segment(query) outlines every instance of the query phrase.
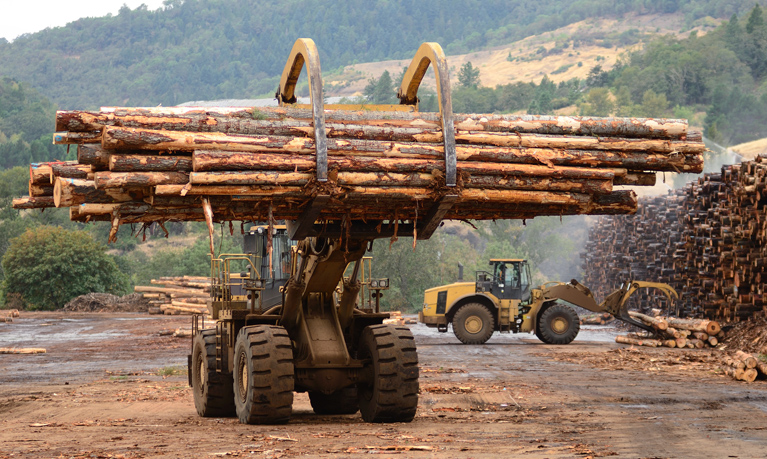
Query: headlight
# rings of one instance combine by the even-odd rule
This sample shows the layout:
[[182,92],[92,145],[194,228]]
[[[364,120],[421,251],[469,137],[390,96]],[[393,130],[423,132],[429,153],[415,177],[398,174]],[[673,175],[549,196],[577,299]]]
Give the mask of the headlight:
[[256,280],[254,283],[255,288],[262,288],[262,281],[260,280]]
[[388,279],[384,279],[382,280],[380,285],[385,288],[388,287],[389,283],[389,281]]
[[370,284],[372,288],[377,288],[378,286],[378,281],[376,280],[372,280]]

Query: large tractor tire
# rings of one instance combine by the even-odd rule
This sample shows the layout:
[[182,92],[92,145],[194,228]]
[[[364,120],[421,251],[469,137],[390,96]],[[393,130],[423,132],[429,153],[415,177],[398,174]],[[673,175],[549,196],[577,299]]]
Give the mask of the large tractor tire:
[[265,325],[242,327],[235,344],[233,374],[234,399],[237,415],[243,424],[279,424],[288,422],[292,411],[294,383],[294,372],[292,348],[290,339],[284,327]]
[[493,316],[490,310],[482,304],[476,303],[469,303],[460,307],[454,316],[452,322],[454,334],[463,344],[483,344],[490,339],[494,331],[495,326]]
[[215,330],[203,330],[194,337],[190,372],[196,410],[201,417],[231,417],[236,414],[234,401],[233,382],[233,376],[216,372],[216,337]]
[[366,327],[363,331],[358,352],[358,358],[366,362],[365,373],[371,376],[371,380],[358,384],[358,395],[360,412],[364,421],[376,423],[389,422],[409,422],[413,420],[417,408],[419,385],[418,381],[419,375],[418,362],[415,342],[412,334],[408,328],[390,325],[374,325]]
[[574,340],[580,329],[580,321],[576,312],[568,306],[557,303],[543,309],[539,316],[536,327],[536,334],[539,339],[547,344],[568,344]]
[[325,394],[317,391],[308,391],[311,405],[316,414],[325,415],[342,415],[355,414],[359,409],[358,392],[356,387],[348,387],[329,394]]

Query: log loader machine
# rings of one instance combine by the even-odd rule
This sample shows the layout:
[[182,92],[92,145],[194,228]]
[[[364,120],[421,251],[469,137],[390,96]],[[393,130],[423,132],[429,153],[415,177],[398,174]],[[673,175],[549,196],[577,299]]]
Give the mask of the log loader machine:
[[[375,239],[411,234],[420,239],[429,239],[458,196],[447,193],[416,221],[317,221],[323,208],[332,198],[320,189],[295,220],[288,222],[283,232],[271,224],[267,230],[254,233],[248,254],[222,256],[213,260],[211,310],[216,326],[207,328],[199,316],[195,316],[191,354],[188,358],[189,381],[194,393],[195,407],[201,416],[237,416],[243,424],[277,424],[290,420],[294,391],[307,391],[316,414],[352,414],[359,411],[366,422],[410,422],[415,416],[419,392],[417,352],[412,334],[407,327],[383,324],[388,314],[355,307],[364,255]],[[447,61],[439,45],[428,42],[420,47],[405,75],[399,94],[402,105],[366,106],[365,110],[397,111],[417,105],[416,91],[428,67],[432,64],[437,81],[446,164],[445,183],[448,188],[456,183],[456,155]],[[324,106],[318,54],[314,42],[308,39],[298,39],[284,69],[277,97],[280,103],[296,105],[295,86],[305,62],[307,66],[316,149],[316,179],[319,184],[328,180],[327,143],[323,111],[340,107]],[[235,263],[247,264],[248,271],[234,274]],[[339,282],[344,283],[341,295],[335,293]],[[344,279],[344,273],[351,265],[351,275]]]
[[630,298],[638,289],[651,288],[660,290],[669,301],[679,298],[676,292],[669,284],[640,281],[628,281],[609,295],[599,304],[589,289],[574,279],[570,283],[550,282],[535,288],[531,283],[530,265],[524,259],[490,259],[490,271],[477,271],[475,282],[459,282],[425,290],[423,309],[419,313],[419,321],[446,333],[450,323],[456,337],[465,344],[482,344],[488,341],[495,332],[533,332],[543,342],[549,344],[568,344],[574,340],[580,329],[579,315],[567,303],[595,312],[607,312],[622,321],[648,331],[655,332],[652,328],[630,317],[627,310]]

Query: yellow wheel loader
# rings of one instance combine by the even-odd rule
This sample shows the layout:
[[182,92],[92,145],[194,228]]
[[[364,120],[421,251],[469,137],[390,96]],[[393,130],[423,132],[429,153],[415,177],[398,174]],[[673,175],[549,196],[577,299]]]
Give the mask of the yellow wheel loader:
[[668,284],[639,281],[632,281],[625,283],[599,303],[588,288],[574,280],[569,283],[550,282],[538,287],[531,286],[530,266],[525,259],[491,259],[489,271],[477,271],[475,282],[459,282],[425,290],[423,309],[419,313],[419,321],[446,333],[450,323],[456,337],[465,344],[482,344],[489,340],[494,332],[534,332],[541,341],[548,344],[567,344],[574,340],[581,328],[578,314],[567,303],[595,312],[606,312],[627,323],[652,332],[652,328],[630,317],[627,310],[629,297],[640,288],[658,288],[669,300],[678,298],[676,291]]

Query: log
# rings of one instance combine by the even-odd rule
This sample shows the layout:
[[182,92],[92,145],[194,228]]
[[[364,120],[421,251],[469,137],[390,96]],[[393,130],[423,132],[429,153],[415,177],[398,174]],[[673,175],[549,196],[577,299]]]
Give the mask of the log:
[[95,178],[94,182],[97,189],[114,188],[145,187],[161,185],[184,184],[188,183],[189,179],[188,174],[179,172],[120,172],[102,171],[95,173]]
[[53,193],[54,203],[56,207],[70,207],[79,205],[85,203],[104,203],[127,202],[143,199],[145,193],[140,190],[113,189],[109,190],[99,189],[96,188],[95,182],[87,180],[75,179],[57,178],[55,185],[53,187]]
[[46,208],[55,207],[54,198],[53,196],[45,196],[37,197],[25,196],[20,198],[16,198],[12,200],[12,207],[15,209],[39,209]]
[[50,163],[33,163],[29,165],[30,184],[41,185],[45,185],[50,184],[50,179],[51,167]]
[[704,332],[710,335],[716,335],[722,329],[717,322],[709,320],[673,318],[669,318],[669,325],[677,328],[695,331]]
[[208,297],[209,294],[191,289],[185,289],[171,288],[148,286],[134,286],[134,292],[139,293],[163,293],[167,295],[174,294],[179,296]]
[[[149,126],[158,129],[200,131],[220,129],[224,131],[239,130],[249,131],[247,126],[269,124],[272,120],[289,118],[308,121],[313,119],[311,110],[286,107],[273,108],[269,107],[250,108],[234,107],[156,107],[145,108],[105,107],[99,112],[75,112],[58,111],[56,117],[56,129],[62,131],[95,131],[107,126],[144,127]],[[625,118],[605,118],[525,115],[455,114],[455,127],[459,130],[566,135],[579,135],[604,137],[657,138],[679,139],[696,138],[688,135],[686,120]],[[426,124],[439,129],[439,113],[387,112],[385,119],[382,114],[368,111],[325,110],[325,115],[328,125],[340,120],[345,122],[363,125],[404,126],[419,127]]]
[[77,148],[78,163],[86,165],[89,165],[96,170],[102,170],[109,169],[110,152],[103,149],[100,145],[86,144],[80,144]]
[[188,172],[192,171],[192,158],[189,156],[180,156],[174,155],[162,156],[150,154],[137,155],[125,154],[115,154],[109,156],[108,169],[113,172]]
[[661,346],[662,342],[656,339],[635,339],[620,335],[615,337],[616,343],[636,345],[650,347],[657,347]]
[[[288,136],[249,136],[220,133],[202,133],[107,127],[104,131],[102,147],[113,150],[128,149],[189,151],[203,150],[222,151],[235,151],[239,153],[268,153],[302,155],[313,155],[315,150],[314,139]],[[468,147],[459,145],[455,148],[459,162],[470,160],[472,156],[499,162],[499,158],[519,162],[525,161],[540,164],[555,165],[548,157],[556,157],[558,162],[571,162],[575,164],[607,166],[626,163],[629,167],[693,172],[702,170],[702,159],[697,154],[690,158],[683,155],[677,157],[641,155],[626,159],[614,154],[605,156],[595,152],[582,157],[577,150],[569,150],[567,155],[555,150],[570,148],[568,141],[584,144],[582,138],[570,139],[557,139],[559,145],[552,146],[553,140],[539,144],[504,146],[481,145]],[[383,141],[348,139],[328,139],[328,152],[331,157],[346,153],[356,156],[363,152],[367,156],[401,157],[419,159],[444,157],[443,148],[438,144],[389,142]],[[520,159],[514,157],[521,154],[518,148],[548,148],[549,152],[525,152]],[[206,167],[195,162],[194,171],[204,171]],[[642,145],[641,151],[646,151],[647,145]],[[598,159],[601,155],[605,157],[602,161]],[[509,136],[515,140],[519,136]],[[532,138],[539,139],[539,135]]]
[[35,354],[46,353],[46,349],[42,348],[0,348],[0,354]]
[[56,162],[50,163],[51,168],[48,184],[54,184],[56,177],[80,179],[87,179],[88,173],[92,172],[90,165],[79,164],[75,161],[67,162]]
[[54,195],[54,186],[49,184],[36,184],[30,183],[28,188],[29,190],[29,196],[34,197],[49,197]]
[[741,361],[745,364],[745,368],[749,369],[756,367],[758,362],[757,358],[750,354],[744,352],[740,350],[736,350],[734,358]]
[[628,311],[630,316],[647,324],[660,331],[663,331],[669,328],[669,323],[665,320],[648,316],[635,311]]
[[[468,188],[501,189],[537,191],[559,191],[606,194],[612,192],[612,184],[610,180],[553,178],[526,176],[511,176],[497,177],[465,174],[462,178],[462,185]],[[302,172],[252,171],[242,172],[191,172],[188,182],[194,185],[215,186],[241,185],[256,186],[304,186],[314,181],[314,174]],[[391,186],[436,187],[444,180],[441,174],[424,173],[354,172],[339,172],[333,175],[334,182],[341,186]]]

